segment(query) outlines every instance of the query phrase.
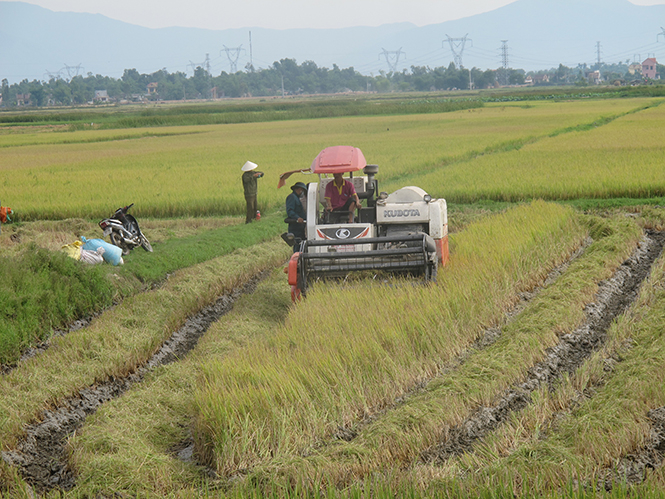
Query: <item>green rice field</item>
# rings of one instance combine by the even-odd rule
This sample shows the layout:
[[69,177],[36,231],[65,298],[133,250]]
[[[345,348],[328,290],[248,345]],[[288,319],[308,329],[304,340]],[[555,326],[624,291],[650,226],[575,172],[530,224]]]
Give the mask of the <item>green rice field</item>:
[[[658,147],[664,129],[655,125],[664,113],[658,109],[661,99],[626,99],[497,105],[439,114],[351,117],[190,127],[29,133],[0,133],[0,162],[7,192],[3,192],[1,201],[15,209],[21,220],[104,217],[121,205],[134,202],[137,216],[160,217],[243,214],[244,205],[239,168],[249,159],[267,174],[260,182],[259,204],[265,211],[281,207],[286,194],[276,189],[279,173],[308,166],[319,151],[330,145],[345,144],[360,147],[369,163],[378,164],[380,187],[396,188],[408,181],[452,203],[483,199],[513,201],[532,198],[565,199],[584,197],[645,197],[662,195],[662,177],[656,178],[662,154]],[[611,142],[618,133],[626,150],[620,155],[598,151],[602,144]],[[641,151],[639,164],[626,162],[634,150]],[[640,133],[640,128],[649,127],[650,133]],[[517,174],[521,182],[512,182]]]

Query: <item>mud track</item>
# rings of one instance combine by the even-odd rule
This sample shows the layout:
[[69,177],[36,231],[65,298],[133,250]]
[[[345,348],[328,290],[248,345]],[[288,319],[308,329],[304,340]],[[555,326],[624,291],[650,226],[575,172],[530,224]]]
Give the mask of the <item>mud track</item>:
[[67,438],[83,425],[87,417],[95,412],[102,404],[120,396],[136,384],[141,382],[146,374],[157,367],[176,361],[194,348],[201,337],[213,323],[232,309],[235,302],[241,295],[253,292],[258,284],[269,272],[264,272],[254,277],[243,286],[221,296],[213,303],[187,319],[184,325],[174,333],[144,365],[136,366],[136,370],[124,378],[111,378],[104,383],[82,389],[77,396],[61,401],[57,409],[46,411],[42,414],[42,421],[26,427],[26,437],[21,440],[15,450],[0,453],[2,459],[11,465],[17,467],[25,480],[40,494],[56,488],[68,491],[75,486],[75,474],[68,466],[65,449]]
[[662,465],[665,460],[665,407],[662,407],[649,411],[648,416],[652,422],[651,437],[650,441],[636,453],[628,455],[622,458],[613,469],[605,471],[605,476],[598,481],[596,489],[600,490],[611,491],[616,483],[622,483],[630,485],[638,484],[645,480],[648,469],[655,469]]
[[[652,266],[662,252],[665,239],[665,232],[647,232],[631,257],[624,262],[611,278],[601,283],[594,302],[585,307],[586,319],[583,325],[571,333],[562,336],[558,345],[547,350],[545,360],[531,367],[525,379],[519,384],[505,391],[493,406],[481,407],[461,424],[450,429],[445,440],[422,453],[421,460],[428,463],[441,463],[450,458],[471,451],[475,443],[508,419],[510,413],[524,409],[531,401],[530,393],[547,384],[551,389],[564,373],[573,373],[593,352],[601,347],[606,339],[608,329],[615,318],[624,313],[637,297],[641,284],[649,274]],[[663,445],[662,438],[657,447]]]
[[[409,400],[418,394],[425,392],[429,383],[461,367],[473,352],[487,348],[496,342],[500,337],[502,333],[500,325],[486,329],[474,343],[457,357],[441,365],[437,373],[431,378],[423,380],[412,387],[406,392],[384,408],[364,418],[351,427],[339,426],[332,436],[333,440],[343,440],[349,442],[356,438],[366,427],[383,417],[387,412],[405,404]],[[519,293],[519,301],[505,313],[505,320],[504,325],[509,323],[520,314],[541,291],[559,278],[578,257],[582,255],[593,242],[592,238],[587,238],[577,250],[570,255],[568,259],[550,271],[542,283],[537,285],[533,289]],[[327,445],[324,441],[319,447]]]

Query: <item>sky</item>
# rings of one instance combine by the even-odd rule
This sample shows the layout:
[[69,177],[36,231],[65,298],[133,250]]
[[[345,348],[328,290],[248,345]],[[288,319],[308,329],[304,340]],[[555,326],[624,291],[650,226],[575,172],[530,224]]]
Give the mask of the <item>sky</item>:
[[[418,27],[462,18],[496,9],[513,2],[514,0],[265,0],[157,0],[21,0],[58,12],[75,12],[101,14],[113,19],[150,28],[160,28],[173,26],[212,29],[225,29],[255,27],[278,29],[305,28],[337,28],[357,26],[378,26],[391,23],[410,22]],[[637,5],[648,5],[665,4],[665,0],[630,0]]]

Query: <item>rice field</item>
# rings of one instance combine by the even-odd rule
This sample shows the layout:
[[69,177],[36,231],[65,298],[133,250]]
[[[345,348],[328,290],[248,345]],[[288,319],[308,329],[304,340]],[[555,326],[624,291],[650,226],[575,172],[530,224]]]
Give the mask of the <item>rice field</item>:
[[[640,451],[650,439],[649,411],[661,407],[663,258],[658,261],[633,308],[609,329],[606,341],[574,372],[564,374],[557,383],[534,389],[523,409],[509,412],[505,421],[462,452],[436,458],[438,446],[480,408],[492,407],[501,393],[511,390],[559,342],[579,326],[601,283],[611,277],[640,243],[641,227],[630,218],[619,216],[606,219],[579,215],[558,205],[538,202],[486,218],[455,234],[450,266],[433,288],[397,283],[387,286],[358,283],[314,287],[306,302],[288,308],[288,290],[280,287],[279,272],[240,302],[234,312],[217,323],[192,357],[155,374],[143,387],[105,407],[69,443],[75,466],[80,472],[77,494],[92,496],[114,490],[145,497],[169,495],[187,497],[201,493],[201,487],[191,484],[201,479],[205,497],[577,497],[623,497],[626,484],[612,471],[625,455]],[[663,489],[662,471],[658,470],[632,485],[630,495],[658,498]],[[197,462],[209,465],[208,472],[173,453],[192,443]],[[478,342],[490,330],[501,331],[493,342]],[[203,479],[214,469],[216,479]]]
[[206,455],[220,475],[226,475],[268,460],[281,460],[311,452],[320,440],[330,438],[339,425],[344,427],[379,410],[423,379],[434,376],[438,366],[459,355],[478,334],[483,324],[494,324],[517,298],[515,293],[531,287],[546,272],[578,247],[585,236],[585,228],[578,223],[572,211],[538,202],[535,206],[519,208],[503,216],[470,227],[453,240],[455,258],[435,287],[411,287],[407,285],[378,286],[367,283],[345,289],[332,286],[316,292],[290,314],[284,329],[276,331],[267,342],[250,346],[204,368],[205,376],[196,397],[196,436],[199,455]]
[[665,162],[665,129],[662,125],[665,115],[665,107],[658,105],[622,116],[606,124],[545,138],[516,150],[477,158],[455,164],[425,175],[413,175],[413,181],[423,185],[438,185],[440,190],[434,194],[465,203],[486,199],[511,202],[535,198],[562,200],[585,198],[638,198],[661,197],[665,195],[665,178],[662,167]]
[[[535,147],[590,131],[570,132],[596,123],[616,120],[615,128],[638,127],[643,117],[650,125],[662,117],[658,112],[640,111],[661,102],[647,99],[608,100],[497,105],[447,113],[418,115],[353,117],[277,122],[144,129],[30,133],[0,133],[0,167],[5,187],[0,200],[15,209],[20,220],[79,218],[91,219],[107,216],[117,207],[133,202],[136,216],[162,217],[242,214],[244,205],[239,168],[248,160],[255,161],[266,174],[259,184],[259,204],[264,211],[281,207],[286,194],[276,188],[280,172],[307,167],[322,148],[336,144],[350,144],[361,148],[369,162],[380,165],[379,186],[396,187],[418,174],[418,185],[455,203],[484,196],[490,199],[526,199],[543,194],[545,178],[555,177],[565,159],[553,152],[540,154],[534,163],[514,163],[512,158],[524,152],[524,147]],[[584,149],[577,153],[587,161],[589,170],[598,172],[602,182],[613,182],[607,175],[635,176],[631,192],[647,192],[653,166],[662,153],[653,145],[658,133],[647,137],[637,134],[634,150],[652,149],[641,166],[648,178],[642,181],[633,164],[619,163],[610,171],[595,160],[597,151]],[[595,193],[586,184],[575,190],[575,195],[592,197]],[[506,188],[515,173],[528,181]],[[559,177],[546,197],[559,197]],[[629,113],[633,121],[619,118]],[[614,194],[626,194],[616,188]],[[503,165],[514,165],[509,171]]]
[[[171,237],[165,224],[154,254],[140,254],[124,270],[153,286],[104,311],[86,327],[54,339],[51,347],[0,376],[0,495],[11,497],[212,497],[216,498],[399,497],[665,497],[665,454],[661,437],[665,432],[665,343],[665,260],[661,253],[665,210],[658,206],[585,213],[557,200],[665,197],[663,98],[496,103],[452,112],[166,127],[72,130],[63,128],[0,130],[0,168],[6,181],[0,199],[25,221],[99,218],[130,201],[150,228],[171,217],[228,217],[244,212],[240,166],[251,159],[267,174],[259,183],[259,207],[267,212],[258,241],[221,256],[188,237]],[[474,212],[462,221],[451,218],[450,261],[433,284],[383,278],[314,284],[304,301],[292,305],[282,266],[290,251],[277,237],[285,192],[276,188],[279,172],[307,167],[320,150],[335,143],[361,147],[369,163],[378,163],[381,191],[413,184]],[[235,301],[234,309],[214,322],[190,353],[150,371],[123,394],[103,404],[63,440],[63,457],[49,457],[48,468],[65,461],[71,484],[42,491],[12,454],[40,420],[51,422],[46,411],[78,403],[92,387],[135,377],[190,315],[264,271],[268,275]],[[226,221],[229,227],[199,239],[220,247],[248,236],[247,226]],[[610,317],[601,332],[583,342],[594,315]],[[626,303],[627,311],[610,316],[603,299]],[[506,202],[492,213],[470,204]],[[647,276],[643,284],[625,288],[638,271]],[[568,358],[555,355],[580,345],[587,349]],[[159,260],[159,269],[141,265],[148,259]],[[3,227],[3,247],[13,244]],[[196,246],[197,259],[187,257]]]

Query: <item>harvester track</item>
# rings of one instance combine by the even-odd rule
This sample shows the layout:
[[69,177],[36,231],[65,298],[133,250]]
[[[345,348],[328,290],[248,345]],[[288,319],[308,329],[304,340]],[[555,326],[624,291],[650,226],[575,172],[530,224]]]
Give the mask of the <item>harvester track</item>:
[[586,321],[575,331],[562,337],[558,345],[548,349],[546,358],[541,362],[531,367],[524,380],[498,396],[494,405],[479,408],[463,422],[449,430],[445,439],[421,454],[422,461],[429,463],[441,463],[450,458],[472,450],[474,444],[506,421],[511,413],[522,410],[531,402],[531,394],[543,385],[548,385],[551,389],[564,373],[573,373],[591,354],[602,346],[606,339],[608,328],[617,317],[625,312],[637,297],[641,285],[648,275],[656,259],[661,255],[665,238],[665,232],[647,232],[636,250],[619,268],[612,277],[601,283],[594,303],[586,307]]
[[[339,427],[333,436],[334,439],[350,441],[357,437],[365,427],[371,424],[389,411],[406,403],[414,396],[425,391],[429,383],[436,378],[444,376],[463,365],[467,358],[475,352],[489,347],[497,341],[502,333],[501,326],[494,326],[485,330],[475,342],[458,357],[441,366],[438,373],[432,378],[423,380],[390,404],[383,410],[366,417],[352,427]],[[541,291],[559,278],[576,259],[580,257],[593,242],[592,238],[587,238],[578,249],[571,254],[568,259],[550,271],[543,281],[532,289],[520,293],[518,302],[506,312],[504,326],[516,318]]]
[[641,483],[645,478],[648,469],[655,469],[663,465],[665,458],[665,407],[661,407],[648,412],[648,418],[652,421],[651,438],[643,447],[636,452],[622,457],[612,469],[608,469],[596,485],[597,490],[611,491],[616,483],[622,483],[633,485]]
[[175,361],[184,356],[195,347],[198,341],[212,324],[230,311],[239,297],[252,292],[269,271],[265,271],[250,279],[246,284],[221,296],[212,304],[205,307],[187,319],[184,325],[176,331],[144,365],[136,366],[134,371],[125,377],[109,379],[103,383],[81,389],[77,395],[61,401],[58,408],[43,412],[41,421],[25,428],[26,435],[14,450],[1,453],[2,460],[19,469],[24,480],[40,493],[54,489],[69,490],[75,486],[75,474],[68,466],[66,454],[66,439],[83,425],[87,417],[93,414],[104,404],[120,396],[135,385],[142,382],[147,373],[158,367]]

